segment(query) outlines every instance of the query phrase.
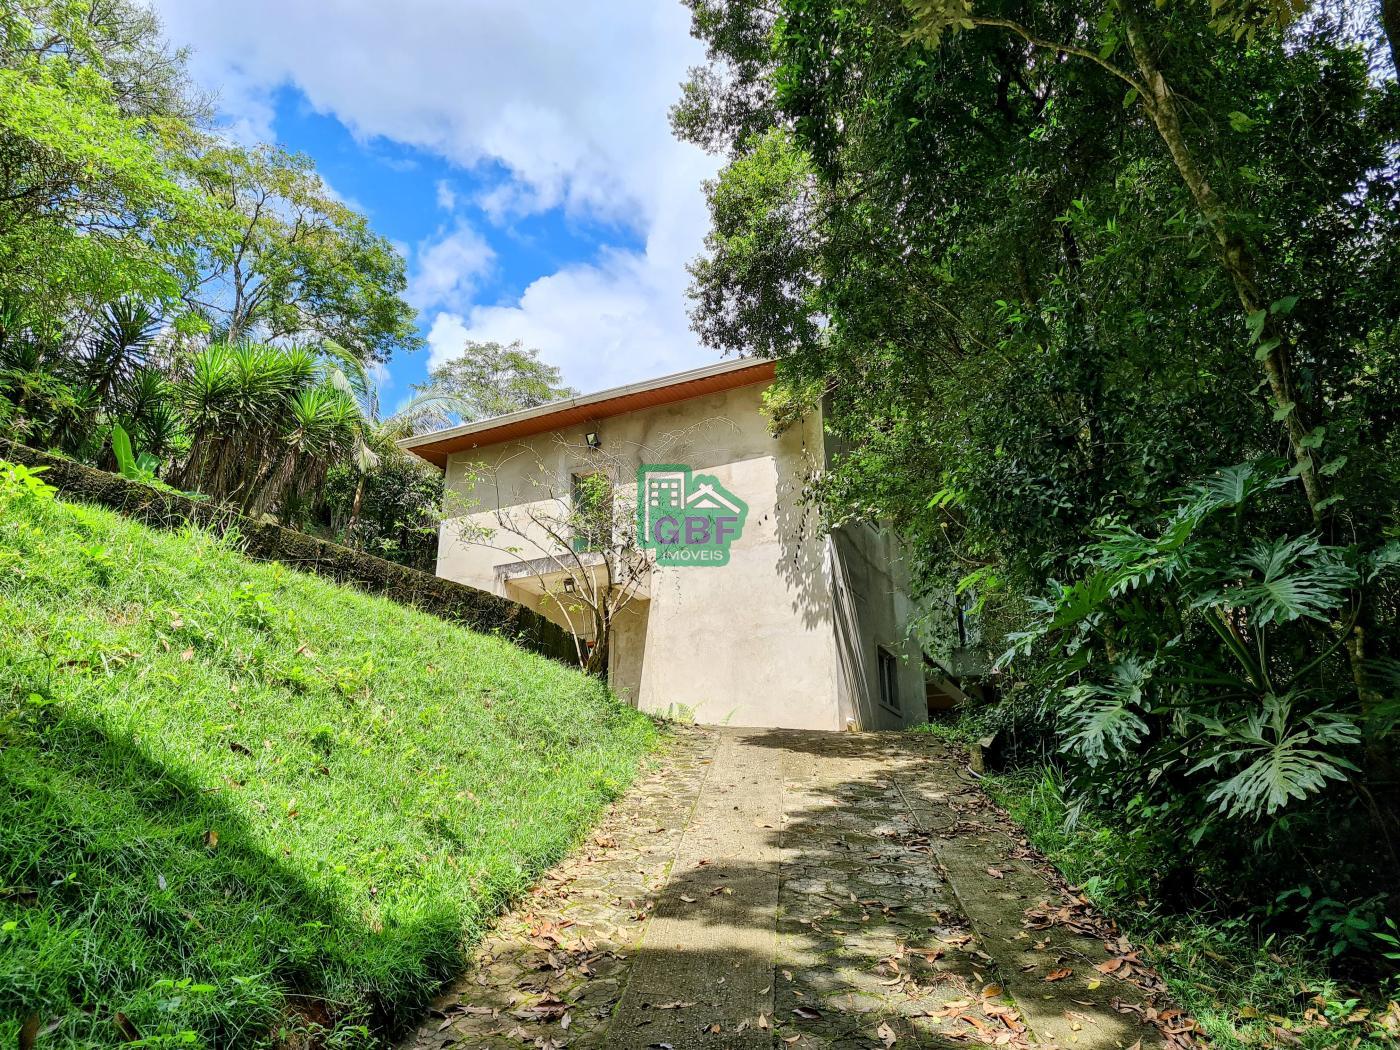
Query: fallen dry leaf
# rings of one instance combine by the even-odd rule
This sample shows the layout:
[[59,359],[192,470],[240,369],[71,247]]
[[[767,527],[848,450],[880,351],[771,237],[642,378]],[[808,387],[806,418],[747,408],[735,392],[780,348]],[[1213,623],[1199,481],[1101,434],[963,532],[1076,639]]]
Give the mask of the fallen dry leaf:
[[876,1030],[876,1035],[883,1043],[886,1048],[892,1047],[897,1043],[898,1039],[896,1034],[887,1023],[882,1022]]
[[113,1017],[113,1023],[120,1033],[124,1042],[136,1042],[142,1038],[140,1032],[125,1014],[121,1012],[116,1012]]
[[1072,975],[1073,971],[1067,967],[1061,967],[1053,970],[1042,979],[1046,982],[1052,982],[1062,980]]

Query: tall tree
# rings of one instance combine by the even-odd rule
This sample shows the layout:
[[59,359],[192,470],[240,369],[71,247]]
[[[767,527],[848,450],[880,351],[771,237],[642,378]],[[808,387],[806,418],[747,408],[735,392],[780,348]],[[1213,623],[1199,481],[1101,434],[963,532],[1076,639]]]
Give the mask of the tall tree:
[[[540,360],[538,350],[525,348],[520,340],[507,344],[467,340],[460,355],[431,370],[428,383],[415,387],[422,394],[448,395],[456,399],[450,410],[465,420],[488,418],[578,395],[576,390],[563,384],[560,369]],[[440,412],[437,418],[423,420],[430,423],[443,423]]]
[[199,188],[231,217],[231,236],[204,251],[200,275],[187,293],[188,301],[207,315],[225,339],[331,339],[363,361],[385,361],[396,350],[418,347],[414,311],[401,298],[406,285],[404,259],[387,239],[373,233],[364,217],[336,198],[306,158],[267,145],[248,150],[210,141],[192,166]]
[[75,307],[90,309],[121,298],[174,302],[194,260],[196,241],[218,234],[221,217],[181,178],[178,162],[201,107],[188,93],[179,58],[159,40],[157,24],[145,9],[123,0],[37,2],[24,0],[8,6],[0,35],[0,297],[24,299],[29,309],[40,303],[56,314]]
[[[1356,42],[1345,9],[1322,4],[1298,19],[1291,4],[1007,0],[690,0],[710,64],[691,78],[673,118],[681,136],[723,153],[729,163],[709,190],[712,230],[693,272],[694,324],[709,344],[774,355],[788,404],[824,403],[845,451],[817,486],[832,519],[892,519],[911,541],[928,587],[962,581],[1014,640],[1013,667],[1030,682],[1064,748],[1097,768],[1082,784],[1120,799],[1141,792],[1172,827],[1203,829],[1222,805],[1242,820],[1241,843],[1272,808],[1307,807],[1345,778],[1359,795],[1388,790],[1380,754],[1393,738],[1396,687],[1384,658],[1400,640],[1400,603],[1387,542],[1400,508],[1400,400],[1390,376],[1400,362],[1400,88],[1371,69],[1376,40]],[[1379,804],[1362,839],[1368,859],[1394,822]]]

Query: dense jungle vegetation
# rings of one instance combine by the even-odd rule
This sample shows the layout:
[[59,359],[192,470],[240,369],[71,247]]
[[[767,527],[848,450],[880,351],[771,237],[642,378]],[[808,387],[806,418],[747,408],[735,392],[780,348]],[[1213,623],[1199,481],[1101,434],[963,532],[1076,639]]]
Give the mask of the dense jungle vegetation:
[[1333,974],[1394,990],[1400,889],[1399,666],[1400,368],[1400,57],[1395,5],[1193,0],[688,0],[710,61],[694,71],[672,116],[678,134],[723,156],[726,167],[708,189],[713,231],[692,270],[693,323],[707,343],[776,357],[775,425],[820,400],[848,451],[813,493],[830,521],[892,520],[910,542],[924,588],[976,611],[1002,702],[976,713],[976,734],[999,729],[1010,766],[1054,789],[1019,815],[1093,830],[1099,885],[1265,946],[1286,938]]
[[566,393],[557,371],[517,344],[470,343],[395,413],[382,413],[375,374],[390,357],[421,345],[400,253],[322,180],[309,159],[270,145],[240,148],[219,132],[212,106],[189,81],[185,53],[168,45],[152,12],[134,0],[20,0],[0,6],[0,433],[149,481],[159,481],[425,569],[433,566],[441,486],[438,476],[393,443],[416,429],[538,403]]

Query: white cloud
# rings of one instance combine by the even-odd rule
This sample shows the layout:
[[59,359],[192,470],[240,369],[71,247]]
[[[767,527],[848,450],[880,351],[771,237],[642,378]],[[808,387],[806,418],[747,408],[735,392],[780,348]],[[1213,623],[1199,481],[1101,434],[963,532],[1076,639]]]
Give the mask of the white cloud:
[[464,245],[441,246],[433,260],[421,259],[414,294],[481,329],[533,341],[560,363],[575,386],[595,386],[595,374],[631,379],[715,358],[697,345],[685,322],[684,264],[699,251],[707,221],[699,182],[715,170],[715,162],[671,138],[666,115],[688,66],[703,59],[699,45],[688,36],[688,13],[676,0],[612,0],[602,5],[570,0],[399,0],[339,0],[332,15],[320,0],[155,0],[175,41],[195,46],[195,73],[206,85],[223,87],[221,103],[242,135],[264,135],[271,124],[275,89],[293,83],[318,111],[332,114],[363,139],[381,136],[433,151],[464,167],[498,163],[509,177],[476,199],[495,221],[559,206],[568,214],[628,226],[646,240],[644,252],[604,250],[592,265],[576,265],[539,277],[516,302],[490,305],[464,303],[465,285],[447,283],[436,267]]
[[459,355],[469,335],[465,321],[460,315],[449,313],[437,313],[426,337],[430,352],[429,368],[434,368]]
[[657,282],[662,273],[650,267],[644,254],[611,251],[599,264],[572,266],[533,281],[516,303],[472,307],[466,314],[447,312],[436,314],[428,338],[431,368],[459,354],[465,339],[504,342],[520,339],[529,347],[541,349],[543,359],[560,366],[569,383],[585,391],[604,389],[641,377],[661,375],[695,364],[683,313],[655,310],[657,301],[673,300],[672,290]]
[[459,221],[454,227],[440,229],[436,236],[421,243],[415,253],[407,294],[408,301],[422,311],[437,308],[464,309],[470,302],[479,278],[488,273],[496,256],[491,247],[476,231],[464,222]]
[[456,207],[458,198],[454,187],[446,180],[438,180],[435,188],[438,207],[449,212],[454,211]]

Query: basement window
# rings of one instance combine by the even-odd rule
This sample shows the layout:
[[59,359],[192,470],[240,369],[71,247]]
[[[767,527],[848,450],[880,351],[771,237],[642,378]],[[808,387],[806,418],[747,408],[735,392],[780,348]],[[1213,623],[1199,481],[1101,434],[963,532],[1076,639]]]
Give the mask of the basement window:
[[879,685],[879,700],[882,706],[896,713],[902,713],[898,684],[899,670],[897,657],[881,645],[877,650]]

